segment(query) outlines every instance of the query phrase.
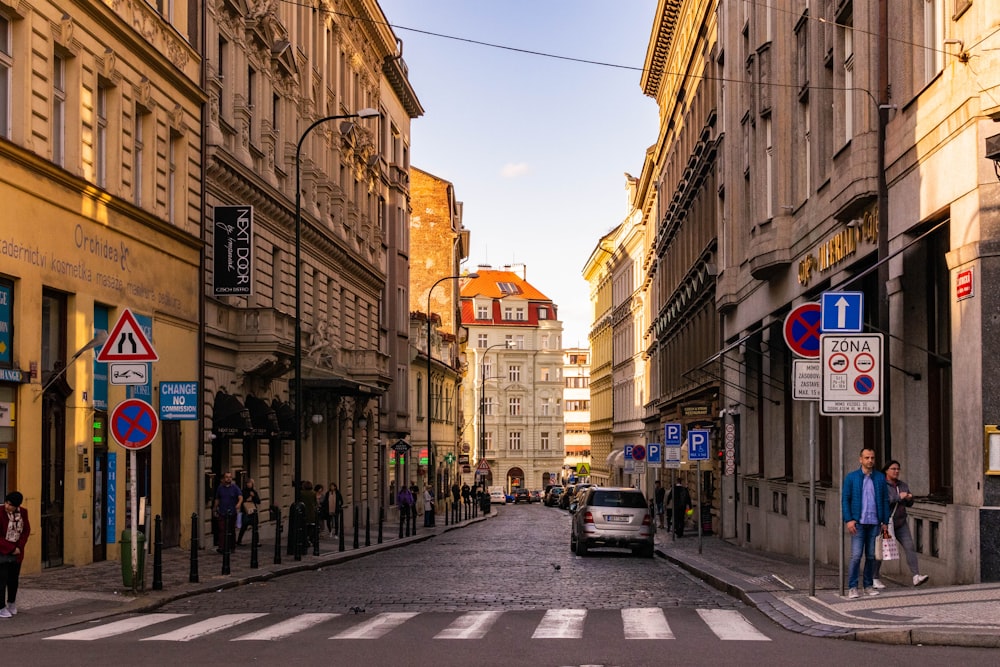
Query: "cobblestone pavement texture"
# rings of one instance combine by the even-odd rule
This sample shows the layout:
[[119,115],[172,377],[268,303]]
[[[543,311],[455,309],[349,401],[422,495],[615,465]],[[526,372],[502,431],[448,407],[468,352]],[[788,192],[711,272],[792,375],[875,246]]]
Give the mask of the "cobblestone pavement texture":
[[815,596],[809,596],[809,564],[804,560],[750,549],[713,536],[674,538],[661,529],[656,536],[658,557],[653,561],[619,554],[580,558],[569,552],[569,517],[564,511],[535,505],[495,507],[492,514],[446,526],[440,518],[435,528],[418,527],[417,536],[398,538],[397,526],[386,526],[380,545],[373,525],[369,547],[352,548],[353,536],[347,535],[345,551],[339,552],[336,539],[322,539],[319,557],[308,553],[299,562],[282,552],[282,563],[275,566],[273,538],[264,530],[257,569],[249,568],[249,548],[238,549],[231,560],[231,574],[221,575],[222,557],[209,548],[199,551],[198,583],[190,583],[190,552],[175,547],[162,553],[162,590],[151,591],[153,558],[147,553],[144,591],[135,593],[122,585],[121,563],[107,560],[80,567],[60,567],[21,577],[17,617],[0,620],[0,637],[25,635],[119,614],[159,609],[203,611],[215,604],[208,593],[237,588],[224,598],[228,609],[252,599],[257,610],[319,611],[336,604],[388,610],[530,609],[565,607],[613,608],[643,606],[755,607],[787,629],[801,633],[883,643],[1000,647],[1000,583],[936,587],[933,581],[918,589],[896,580],[879,597],[850,600],[840,595],[837,565],[815,565]]

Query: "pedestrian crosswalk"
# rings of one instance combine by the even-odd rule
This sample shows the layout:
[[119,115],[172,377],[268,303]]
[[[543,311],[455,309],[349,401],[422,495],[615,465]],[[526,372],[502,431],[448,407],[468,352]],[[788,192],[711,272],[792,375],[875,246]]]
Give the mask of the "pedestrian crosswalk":
[[[753,625],[739,610],[731,609],[664,609],[652,607],[615,610],[548,609],[535,622],[538,612],[493,610],[462,612],[387,612],[372,614],[306,613],[289,616],[265,613],[226,614],[208,617],[177,613],[157,613],[138,615],[51,636],[45,639],[64,641],[129,640],[148,642],[188,642],[210,637],[221,638],[231,641],[275,641],[305,636],[326,640],[374,640],[389,636],[418,621],[418,616],[435,629],[434,640],[472,640],[486,638],[505,615],[531,615],[534,626],[530,639],[579,639],[585,637],[585,627],[592,616],[600,616],[591,622],[600,626],[602,635],[612,631],[607,622],[613,615],[620,623],[619,636],[626,640],[671,640],[692,635],[692,621],[697,618],[707,635],[723,641],[770,641],[769,637]],[[679,624],[684,630],[675,631],[671,622]]]

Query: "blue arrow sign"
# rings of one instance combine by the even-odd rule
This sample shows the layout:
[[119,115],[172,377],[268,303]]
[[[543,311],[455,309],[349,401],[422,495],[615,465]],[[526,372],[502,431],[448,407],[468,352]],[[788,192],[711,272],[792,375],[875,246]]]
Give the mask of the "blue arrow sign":
[[692,461],[703,460],[709,460],[709,431],[696,429],[688,431],[688,459]]
[[821,303],[821,327],[824,333],[858,333],[863,331],[863,292],[827,292],[822,294]]
[[677,423],[664,423],[664,431],[665,435],[664,442],[665,446],[681,446],[682,442],[682,433],[681,424]]
[[658,443],[648,443],[646,447],[647,451],[647,461],[651,464],[657,464],[661,463],[661,445]]

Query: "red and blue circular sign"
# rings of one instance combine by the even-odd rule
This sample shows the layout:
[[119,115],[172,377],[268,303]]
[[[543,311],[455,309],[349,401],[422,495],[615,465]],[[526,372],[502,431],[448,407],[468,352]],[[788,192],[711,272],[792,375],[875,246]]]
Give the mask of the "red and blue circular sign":
[[637,461],[641,461],[645,460],[646,456],[646,449],[644,445],[639,444],[632,447],[632,460]]
[[792,352],[799,356],[809,358],[818,358],[820,354],[820,336],[822,332],[822,315],[821,304],[814,302],[810,302],[795,307],[786,318],[783,327],[785,341]]
[[159,421],[154,409],[150,404],[142,400],[133,398],[125,400],[117,405],[110,416],[110,430],[115,441],[124,448],[135,450],[142,449],[148,446],[156,436],[158,431]]

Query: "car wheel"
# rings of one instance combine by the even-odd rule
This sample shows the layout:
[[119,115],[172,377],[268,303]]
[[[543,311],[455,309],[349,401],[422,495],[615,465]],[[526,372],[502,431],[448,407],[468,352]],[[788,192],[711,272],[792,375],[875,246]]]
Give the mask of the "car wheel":
[[587,556],[588,548],[585,541],[578,539],[575,552],[577,556],[583,557]]
[[572,553],[576,553],[577,543],[576,535],[571,533],[570,544],[570,550]]

